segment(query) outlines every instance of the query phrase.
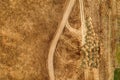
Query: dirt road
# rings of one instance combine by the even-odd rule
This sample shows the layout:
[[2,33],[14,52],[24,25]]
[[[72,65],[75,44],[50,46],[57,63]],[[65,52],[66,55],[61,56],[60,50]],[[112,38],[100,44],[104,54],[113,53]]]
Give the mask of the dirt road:
[[[74,5],[76,0],[70,0],[69,3],[66,8],[65,12],[64,12],[62,20],[57,30],[54,38],[51,44],[48,56],[48,69],[50,80],[55,80],[54,69],[54,64],[53,66],[54,60],[54,54],[56,47],[57,44],[60,36],[61,35],[64,28],[67,22],[71,11]],[[80,10],[81,23],[81,27],[82,41],[82,45],[86,44],[85,43],[86,29],[87,31],[85,24],[85,18],[84,11],[83,0],[79,0]],[[94,79],[95,80],[99,80],[99,69],[97,69],[93,70],[94,75],[93,73]],[[89,72],[90,72],[88,68],[84,70],[85,76],[85,80],[89,80],[89,74],[90,76]],[[68,28],[72,29],[69,27],[68,27]],[[75,32],[74,30],[73,32]]]
[[56,46],[58,42],[60,36],[65,26],[71,11],[73,7],[76,0],[70,0],[68,5],[67,6],[65,11],[63,15],[63,17],[60,24],[59,25],[55,35],[52,41],[49,52],[48,57],[48,68],[49,76],[50,80],[55,80],[54,69],[54,64],[53,66],[54,60],[54,54]]

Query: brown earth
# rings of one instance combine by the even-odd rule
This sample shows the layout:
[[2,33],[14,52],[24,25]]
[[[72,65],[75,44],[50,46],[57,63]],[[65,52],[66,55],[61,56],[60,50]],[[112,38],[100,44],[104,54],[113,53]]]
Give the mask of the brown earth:
[[[49,80],[47,65],[47,61],[49,49],[52,40],[59,23],[61,20],[66,2],[66,0],[0,0],[0,80]],[[67,31],[67,29],[64,29],[63,33],[59,41],[56,49],[54,62],[55,68],[55,72],[56,80],[84,80],[83,68],[81,68],[79,63],[81,62],[80,59],[81,55],[78,50],[75,49],[66,42],[71,43],[78,49],[78,47],[82,44]],[[108,34],[107,31],[109,32],[108,24],[109,18],[108,13],[109,15],[109,11],[111,11],[111,17],[110,22],[111,20],[110,27],[115,26],[114,24],[115,16],[116,14],[114,10],[115,10],[115,2],[112,2],[112,0],[84,0],[85,14],[86,17],[90,16],[92,19],[95,30],[103,42],[105,48],[104,49],[108,49],[106,45],[109,45],[105,43],[107,42],[109,38],[106,38]],[[103,50],[99,70],[100,68],[100,80],[108,80],[108,78],[110,74],[108,68],[108,63],[111,62],[110,64],[114,64],[114,59],[112,55],[114,56],[114,49],[111,49],[111,58],[109,62],[108,57],[108,55],[106,54],[110,53],[104,50]],[[71,26],[77,29],[80,27],[81,21],[80,23],[79,12],[79,6],[78,2],[77,2],[70,16],[69,21]],[[110,39],[111,45],[114,45],[114,35],[112,35],[112,42]],[[111,30],[113,30],[112,34],[114,34],[114,29]]]

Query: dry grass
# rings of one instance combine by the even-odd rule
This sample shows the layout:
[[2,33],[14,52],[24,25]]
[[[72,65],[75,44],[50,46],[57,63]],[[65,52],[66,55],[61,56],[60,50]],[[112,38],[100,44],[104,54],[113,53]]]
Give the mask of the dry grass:
[[[46,49],[46,46],[49,46],[50,41],[52,36],[51,36],[54,32],[57,26],[57,22],[55,22],[56,17],[52,16],[55,15],[53,14],[54,10],[51,8],[53,5],[52,1],[48,0],[36,0],[38,1],[30,0],[1,0],[0,3],[0,80],[48,80],[48,77],[46,64],[48,49]],[[54,26],[55,27],[51,29],[52,26]],[[54,13],[57,14],[56,12]]]
[[[59,22],[60,22],[63,15],[63,11],[65,3],[66,0],[0,0],[0,80],[49,80],[48,74],[47,63],[47,59],[49,47],[54,34],[57,28]],[[84,77],[83,70],[80,66],[81,55],[78,50],[74,49],[64,41],[64,39],[60,39],[58,44],[57,46],[54,65],[55,65],[55,72],[56,80],[61,80],[59,79],[65,80],[69,79],[70,80],[84,80]],[[85,0],[85,16],[91,16],[93,20],[93,25],[95,29],[95,31],[105,42],[105,37],[107,22],[107,16],[106,18],[108,7],[111,8],[112,2],[108,6],[108,1],[103,0],[100,2],[101,0]],[[75,4],[73,11],[70,15],[69,21],[71,26],[74,28],[78,29],[80,27],[81,21],[80,23],[79,12],[79,8],[78,1],[76,6]],[[107,80],[109,75],[108,76],[107,65],[107,59],[105,55],[107,53],[103,53],[102,58],[100,64],[100,80]],[[67,29],[65,29],[62,35],[66,37],[65,39],[70,41],[72,45],[77,46],[81,46],[81,42],[78,42],[78,39],[74,38],[76,36],[71,35]]]

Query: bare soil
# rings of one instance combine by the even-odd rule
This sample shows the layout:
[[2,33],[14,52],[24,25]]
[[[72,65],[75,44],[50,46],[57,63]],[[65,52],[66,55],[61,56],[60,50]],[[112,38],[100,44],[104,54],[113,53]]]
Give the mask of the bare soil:
[[[59,23],[61,21],[67,0],[0,0],[0,80],[49,80],[47,65],[48,54],[50,45],[55,33]],[[65,28],[61,36],[56,48],[54,59],[55,74],[56,80],[84,80],[84,73],[83,69],[80,64],[81,62],[81,53],[79,53],[78,47],[81,46],[81,42],[77,39]],[[104,50],[108,48],[106,47],[105,46],[108,38],[106,39],[108,27],[108,13],[109,9],[112,12],[111,17],[111,26],[115,26],[113,21],[115,16],[113,9],[115,9],[112,5],[112,0],[84,0],[85,14],[86,17],[90,16],[92,19],[95,31],[99,36],[104,45],[100,63],[99,72],[100,76],[100,80],[108,80],[108,78],[110,74],[108,68],[108,53]],[[76,29],[80,28],[81,22],[80,23],[79,10],[79,5],[78,1],[77,1],[70,15],[69,20],[71,26]],[[113,67],[114,65],[114,58],[111,58],[111,63]],[[114,57],[114,49],[111,49],[111,55],[109,56],[113,55]],[[92,72],[90,72],[91,76],[92,76],[90,80],[93,80]],[[71,46],[67,43],[71,43],[74,47]],[[111,41],[111,45],[115,44]],[[114,40],[114,35],[112,35],[112,36]]]

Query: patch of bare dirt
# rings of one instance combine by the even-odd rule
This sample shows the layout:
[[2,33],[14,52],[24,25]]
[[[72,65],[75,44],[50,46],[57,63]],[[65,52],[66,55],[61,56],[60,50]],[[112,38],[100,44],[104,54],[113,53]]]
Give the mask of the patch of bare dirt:
[[[47,64],[48,54],[50,45],[55,33],[59,23],[61,20],[64,12],[64,8],[66,4],[67,0],[0,0],[0,80],[49,80]],[[79,50],[79,46],[81,46],[81,42],[77,40],[73,34],[72,34],[65,28],[63,32],[57,45],[57,46],[54,57],[55,76],[56,80],[84,80],[84,73],[83,69],[80,64],[81,64],[81,59],[82,55]],[[111,0],[84,0],[85,14],[86,17],[90,16],[92,18],[95,31],[104,42],[103,41],[105,47],[107,39],[106,38],[107,34],[106,30],[108,30],[108,10],[112,10],[112,4]],[[99,70],[100,80],[107,80],[109,76],[108,69],[108,65],[107,53],[103,50],[104,51],[101,59],[100,64]],[[69,20],[71,26],[76,29],[80,28],[81,22],[80,23],[79,10],[79,5],[78,1],[77,1],[70,15]],[[91,76],[90,78],[93,79],[93,76],[92,72],[90,72]],[[112,13],[112,17],[114,17],[116,15]],[[114,22],[110,25],[113,26]],[[110,20],[114,20],[113,18]]]
[[[57,21],[55,20],[59,20],[59,17],[55,17],[54,15],[58,16],[57,11],[55,11],[58,6],[59,5],[56,6],[52,0],[35,0],[37,1],[31,0],[1,0],[0,3],[0,80],[49,80],[47,68],[46,64],[48,51],[50,42],[56,29],[57,25]],[[55,6],[55,7],[53,10],[53,6]]]

